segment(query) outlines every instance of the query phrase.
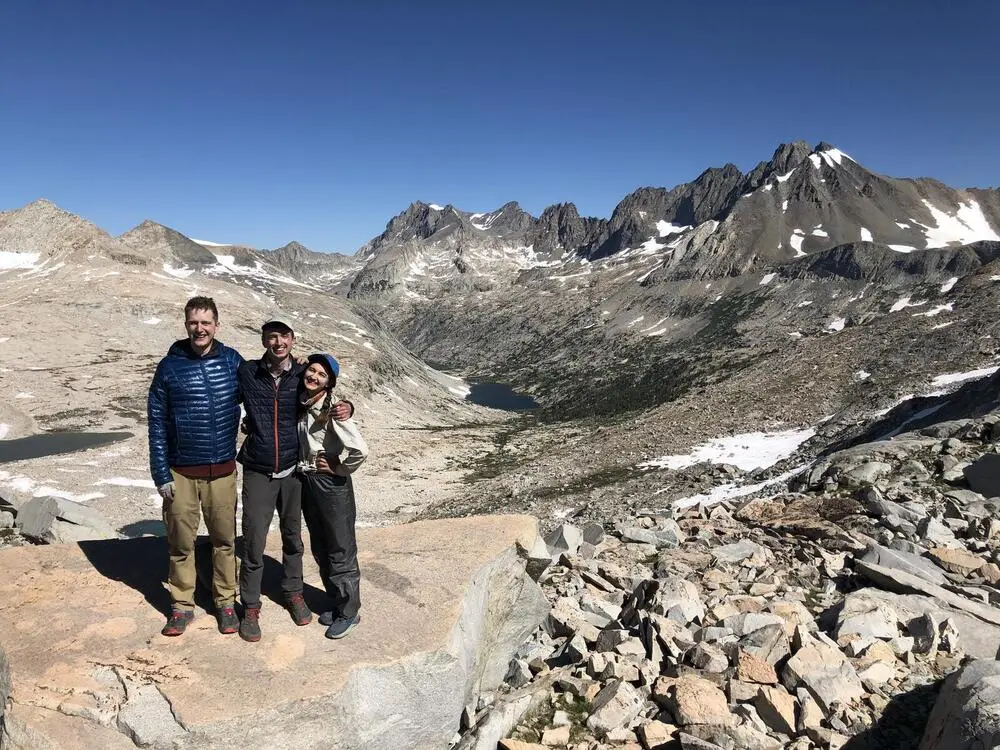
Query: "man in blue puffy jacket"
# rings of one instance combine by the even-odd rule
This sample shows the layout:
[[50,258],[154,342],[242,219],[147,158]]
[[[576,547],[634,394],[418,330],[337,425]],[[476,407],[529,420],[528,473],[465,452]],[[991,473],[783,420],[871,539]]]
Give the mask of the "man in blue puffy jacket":
[[151,475],[162,498],[169,553],[168,581],[173,610],[161,634],[168,636],[181,635],[194,617],[194,594],[196,582],[195,547],[200,518],[203,514],[212,546],[213,570],[213,597],[221,633],[236,633],[240,624],[234,608],[236,589],[236,444],[240,418],[240,397],[236,372],[244,361],[239,353],[214,339],[219,326],[218,309],[210,297],[193,297],[185,306],[186,339],[174,343],[157,367],[147,399]]

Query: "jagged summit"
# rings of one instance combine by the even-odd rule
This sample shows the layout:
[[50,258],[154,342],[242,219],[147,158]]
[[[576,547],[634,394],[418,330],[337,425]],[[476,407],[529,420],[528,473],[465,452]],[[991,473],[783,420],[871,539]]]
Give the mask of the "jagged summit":
[[870,171],[826,140],[814,146],[798,140],[779,144],[770,157],[745,174],[734,164],[706,168],[692,181],[671,187],[642,186],[623,198],[608,218],[582,217],[572,202],[550,205],[536,219],[512,202],[491,213],[469,213],[455,207],[415,202],[389,222],[385,232],[365,245],[359,254],[368,262],[352,286],[352,294],[396,292],[429,282],[426,269],[437,267],[436,284],[469,275],[477,266],[468,259],[480,252],[495,257],[505,247],[509,273],[556,264],[628,262],[644,267],[637,277],[648,285],[675,278],[709,278],[739,274],[764,265],[783,262],[849,243],[872,242],[901,253],[1000,239],[1000,193],[996,191],[960,191],[931,180],[897,180]]

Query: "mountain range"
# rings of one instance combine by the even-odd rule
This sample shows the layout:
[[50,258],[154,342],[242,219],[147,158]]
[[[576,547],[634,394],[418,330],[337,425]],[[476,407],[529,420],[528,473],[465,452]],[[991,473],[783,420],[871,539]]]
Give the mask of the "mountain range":
[[[92,424],[109,424],[123,412],[141,420],[136,394],[128,395],[173,336],[164,329],[188,294],[207,292],[220,298],[233,339],[252,350],[260,321],[283,314],[294,321],[305,345],[334,351],[346,361],[347,383],[375,409],[417,420],[451,413],[467,387],[426,364],[462,375],[507,383],[538,398],[546,425],[573,419],[610,428],[601,435],[602,462],[635,463],[667,449],[734,432],[819,424],[844,426],[934,388],[935,377],[995,366],[1000,289],[1000,190],[952,188],[931,179],[899,179],[876,174],[831,145],[781,144],[770,158],[745,174],[733,165],[711,168],[682,186],[640,188],[624,198],[609,218],[582,217],[571,202],[548,207],[536,218],[512,201],[488,213],[415,201],[353,256],[315,253],[295,242],[271,251],[193,239],[150,220],[117,237],[44,200],[0,215],[0,281],[9,304],[21,304],[49,333],[45,338],[18,333],[5,345],[31,343],[8,367],[27,367],[40,358],[53,373],[45,394],[56,396],[59,361],[92,362],[96,351],[142,352],[141,368],[115,396],[118,412],[101,405],[98,393],[74,383]],[[5,376],[3,423],[22,426],[49,419],[39,403],[16,395],[31,391],[32,379],[21,373]],[[564,437],[552,449],[554,476],[585,470],[574,459],[584,447]]]

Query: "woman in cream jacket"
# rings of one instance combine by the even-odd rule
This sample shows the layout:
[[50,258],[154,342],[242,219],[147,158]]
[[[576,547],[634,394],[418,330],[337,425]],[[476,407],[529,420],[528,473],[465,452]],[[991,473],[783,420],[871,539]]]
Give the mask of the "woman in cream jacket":
[[309,533],[312,553],[319,567],[323,582],[331,601],[331,609],[320,615],[319,622],[327,626],[326,637],[337,639],[346,636],[360,621],[360,580],[355,529],[356,507],[351,475],[367,458],[368,448],[353,419],[337,421],[332,418],[331,408],[339,367],[337,360],[329,354],[319,353],[308,356],[308,365],[303,377],[303,392],[300,404],[298,473],[302,484],[302,510]]

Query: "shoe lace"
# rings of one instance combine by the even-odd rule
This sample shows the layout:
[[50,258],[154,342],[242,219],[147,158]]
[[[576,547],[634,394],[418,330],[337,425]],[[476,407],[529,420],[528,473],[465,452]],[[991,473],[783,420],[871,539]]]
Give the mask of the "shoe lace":
[[288,601],[290,605],[295,606],[305,606],[304,596],[300,594],[293,594],[288,597]]
[[260,610],[256,608],[248,608],[245,613],[245,617],[253,621],[258,621],[259,617]]
[[169,619],[169,624],[174,625],[179,624],[187,619],[185,613],[177,611],[173,611]]

